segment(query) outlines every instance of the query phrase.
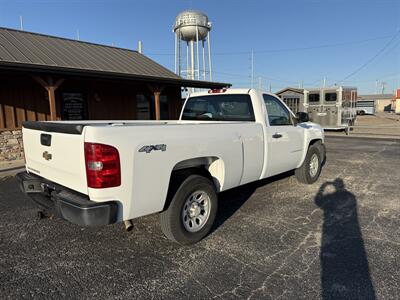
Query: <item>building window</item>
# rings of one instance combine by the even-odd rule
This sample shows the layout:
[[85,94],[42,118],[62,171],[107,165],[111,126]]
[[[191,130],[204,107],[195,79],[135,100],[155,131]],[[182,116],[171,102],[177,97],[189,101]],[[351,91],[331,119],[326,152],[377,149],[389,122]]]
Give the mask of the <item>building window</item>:
[[138,94],[137,96],[136,94],[136,118],[139,120],[151,120],[151,110],[149,98],[142,94]]
[[168,99],[166,95],[160,95],[160,116],[161,120],[169,120],[170,118],[169,114]]

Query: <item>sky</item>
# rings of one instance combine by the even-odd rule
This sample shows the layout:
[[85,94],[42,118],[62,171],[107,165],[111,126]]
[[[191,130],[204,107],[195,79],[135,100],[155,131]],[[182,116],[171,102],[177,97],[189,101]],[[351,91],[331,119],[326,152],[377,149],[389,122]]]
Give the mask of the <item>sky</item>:
[[316,87],[323,85],[324,79],[327,85],[339,84],[359,87],[359,94],[390,92],[400,87],[400,0],[249,0],[245,1],[233,0],[141,0],[16,0],[10,1],[0,0],[0,27],[20,29],[20,15],[23,18],[23,30],[76,39],[79,31],[80,40],[133,49],[137,49],[138,39],[143,41],[143,53],[169,69],[174,70],[174,37],[172,26],[178,13],[187,9],[195,9],[204,12],[212,23],[211,40],[213,72],[213,80],[232,83],[234,87],[251,87],[251,55],[253,51],[253,86],[274,91],[290,86]]

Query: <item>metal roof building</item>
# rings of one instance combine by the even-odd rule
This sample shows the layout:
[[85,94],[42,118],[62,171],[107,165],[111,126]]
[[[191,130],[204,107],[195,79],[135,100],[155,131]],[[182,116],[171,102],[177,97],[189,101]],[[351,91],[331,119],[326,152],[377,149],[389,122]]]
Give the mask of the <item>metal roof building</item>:
[[107,78],[154,82],[161,84],[203,88],[219,88],[229,86],[231,84],[191,80],[184,79],[142,54],[132,50],[86,42],[11,29],[0,27],[0,69],[29,71],[51,73],[70,75],[91,76]]

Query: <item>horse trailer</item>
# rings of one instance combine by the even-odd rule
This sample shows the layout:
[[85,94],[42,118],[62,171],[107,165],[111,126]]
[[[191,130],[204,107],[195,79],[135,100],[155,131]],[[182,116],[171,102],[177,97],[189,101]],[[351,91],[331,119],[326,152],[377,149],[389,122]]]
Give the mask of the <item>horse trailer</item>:
[[337,130],[342,129],[348,130],[355,122],[356,114],[356,110],[357,88],[351,87],[336,86],[334,87],[320,88],[305,90],[304,93],[304,105],[305,109],[309,115],[311,121],[320,124],[325,129]]

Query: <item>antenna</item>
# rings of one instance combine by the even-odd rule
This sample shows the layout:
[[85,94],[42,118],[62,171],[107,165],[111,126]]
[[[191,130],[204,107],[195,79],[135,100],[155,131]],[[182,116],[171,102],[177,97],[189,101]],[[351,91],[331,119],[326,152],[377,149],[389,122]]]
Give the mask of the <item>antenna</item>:
[[251,53],[251,88],[253,88],[254,80],[254,52],[252,48]]
[[23,16],[20,16],[20,30],[23,31],[24,30],[23,25]]
[[143,52],[142,42],[140,39],[138,42],[138,51],[141,55]]
[[80,33],[78,28],[77,30],[77,39],[79,42],[80,38]]

